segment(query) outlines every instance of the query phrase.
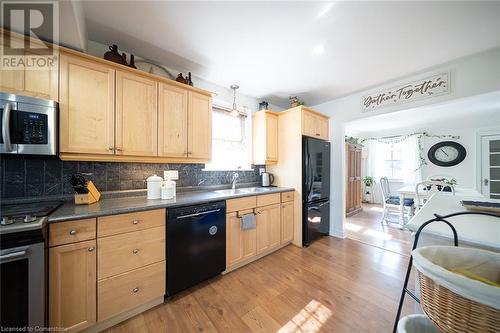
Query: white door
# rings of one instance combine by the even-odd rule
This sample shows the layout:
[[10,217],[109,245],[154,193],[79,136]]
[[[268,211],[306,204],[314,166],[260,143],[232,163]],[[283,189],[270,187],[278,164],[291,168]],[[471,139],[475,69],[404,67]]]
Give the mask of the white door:
[[482,166],[481,177],[482,187],[482,194],[491,199],[500,199],[500,135],[493,135],[489,136],[483,136],[481,144]]

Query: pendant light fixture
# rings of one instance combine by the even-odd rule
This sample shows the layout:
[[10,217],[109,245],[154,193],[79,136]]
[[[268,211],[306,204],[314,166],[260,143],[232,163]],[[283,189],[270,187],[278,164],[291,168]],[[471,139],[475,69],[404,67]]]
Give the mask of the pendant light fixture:
[[231,112],[231,116],[236,117],[239,115],[239,112],[237,108],[236,99],[236,90],[239,89],[239,85],[233,84],[229,87],[233,90],[233,104]]

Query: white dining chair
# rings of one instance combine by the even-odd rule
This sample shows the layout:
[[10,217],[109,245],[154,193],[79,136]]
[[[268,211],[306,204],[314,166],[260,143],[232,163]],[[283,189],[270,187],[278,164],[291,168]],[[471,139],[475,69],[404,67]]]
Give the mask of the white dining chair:
[[[379,182],[383,198],[383,215],[381,221],[382,225],[384,222],[389,223],[399,223],[399,218],[401,212],[400,197],[391,195],[390,189],[389,182],[387,177],[381,177],[380,182]],[[405,198],[404,201],[403,208],[408,219],[413,215],[414,209],[414,200],[410,198]],[[387,218],[391,215],[393,215],[398,217],[395,221]]]
[[445,181],[440,181],[433,180],[429,181],[424,181],[417,184],[415,188],[416,198],[416,209],[419,210],[425,203],[429,197],[438,192],[442,192],[448,186],[451,190],[451,194],[455,196],[455,191],[453,186],[449,186]]

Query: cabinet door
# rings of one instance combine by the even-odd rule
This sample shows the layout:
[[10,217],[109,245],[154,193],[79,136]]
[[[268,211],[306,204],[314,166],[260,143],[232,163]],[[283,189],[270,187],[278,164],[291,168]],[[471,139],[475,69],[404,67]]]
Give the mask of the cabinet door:
[[96,322],[96,252],[95,248],[96,244],[94,240],[49,248],[49,326],[54,327],[64,327],[70,332],[76,332],[90,326]]
[[159,87],[159,103],[158,126],[158,155],[168,157],[187,157],[188,129],[188,91],[184,89],[166,84],[161,83]]
[[157,156],[157,151],[158,134],[157,125],[157,84],[155,81],[142,76],[119,71],[116,71],[116,78],[116,154],[122,155],[143,156]]
[[[31,69],[27,68],[24,72],[25,77],[24,84],[24,94],[31,96],[52,100],[58,101],[58,65],[56,62],[53,67],[41,69]],[[35,53],[27,52],[26,55],[36,55]]]
[[281,244],[293,241],[294,223],[294,201],[286,202],[281,204]]
[[115,96],[115,71],[107,66],[90,61],[74,56],[61,54],[60,60],[60,152],[106,154],[114,154]]
[[[226,266],[229,267],[242,261],[251,258],[257,254],[256,246],[257,247],[256,229],[242,230],[241,227],[241,221],[239,217],[237,217],[237,212],[235,212],[226,215]],[[248,211],[240,211],[238,214],[252,213],[252,209]]]
[[303,110],[302,113],[302,134],[309,136],[315,136],[315,120],[314,114],[311,113]]
[[329,119],[321,118],[320,125],[320,130],[321,138],[323,138],[325,140],[329,140]]
[[278,117],[273,115],[268,114],[266,117],[266,162],[276,162],[278,159]]
[[0,89],[5,92],[17,94],[22,94],[24,87],[24,70],[20,69],[16,70],[8,70],[0,69]]
[[190,91],[188,95],[189,100],[188,107],[188,158],[205,159],[207,160],[211,158],[212,134],[212,127],[211,123],[212,115],[212,108],[211,97],[206,95]]
[[[24,87],[24,68],[19,68],[11,70],[7,70],[2,68],[0,71],[0,91],[16,94],[22,94]],[[11,36],[10,41],[12,47],[17,48],[21,48],[23,45],[23,41],[22,39]],[[7,48],[7,45],[4,45],[4,42],[6,42],[8,37],[4,34],[0,39],[3,48]],[[2,34],[1,30],[0,34]]]
[[280,204],[272,205],[258,208],[257,215],[257,254],[265,252],[280,244],[281,234]]

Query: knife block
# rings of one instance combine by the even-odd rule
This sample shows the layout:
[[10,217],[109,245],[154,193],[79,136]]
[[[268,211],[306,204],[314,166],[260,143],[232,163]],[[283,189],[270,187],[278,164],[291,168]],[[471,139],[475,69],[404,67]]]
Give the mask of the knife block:
[[74,196],[75,200],[75,204],[79,205],[84,204],[92,204],[100,200],[101,193],[100,195],[100,193],[95,186],[92,181],[88,181],[87,184],[88,193],[84,194],[75,194]]

